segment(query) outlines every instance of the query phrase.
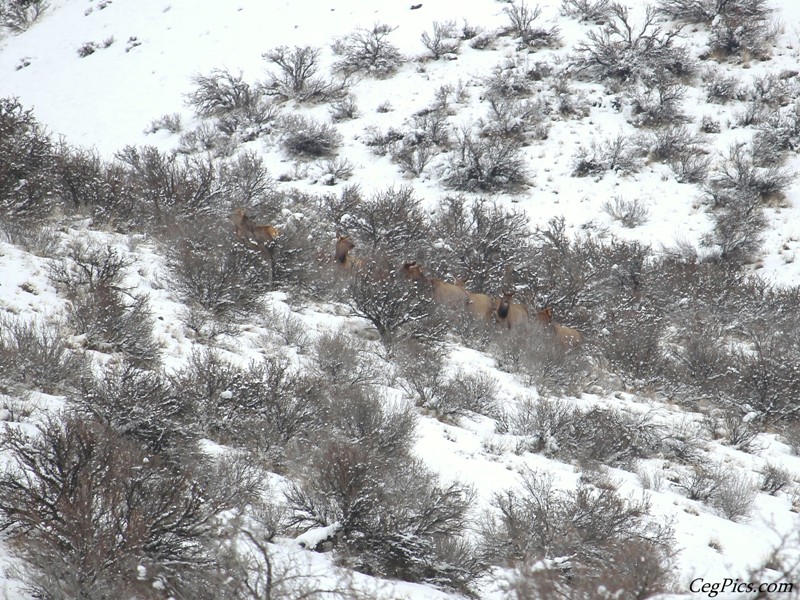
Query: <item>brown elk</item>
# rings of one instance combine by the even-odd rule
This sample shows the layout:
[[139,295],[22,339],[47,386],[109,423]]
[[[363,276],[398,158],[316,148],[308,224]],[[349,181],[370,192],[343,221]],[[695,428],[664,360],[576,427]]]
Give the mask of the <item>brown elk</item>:
[[421,266],[415,261],[405,263],[401,269],[405,276],[419,286],[428,288],[432,290],[433,298],[435,302],[453,308],[466,308],[469,302],[469,297],[466,290],[456,285],[448,283],[440,279],[426,277]]
[[494,303],[491,297],[486,294],[475,292],[471,292],[466,289],[467,280],[463,279],[456,279],[455,285],[466,291],[469,299],[467,309],[474,317],[486,320],[491,320],[494,308]]
[[552,310],[549,307],[536,310],[536,318],[551,329],[553,336],[560,345],[566,348],[570,348],[579,345],[583,340],[583,336],[578,330],[561,324],[557,322],[553,321],[553,315]]
[[279,230],[271,225],[267,225],[255,224],[242,208],[236,208],[231,215],[230,219],[234,225],[234,232],[237,238],[244,241],[251,241],[257,244],[268,246],[274,242],[280,235]]
[[348,271],[354,268],[360,268],[364,266],[364,261],[358,258],[349,256],[349,252],[357,245],[347,236],[337,235],[337,240],[334,253],[334,262],[338,268]]
[[529,317],[528,310],[525,305],[511,302],[515,292],[503,290],[503,296],[496,302],[494,312],[497,322],[510,328],[523,326],[528,323]]

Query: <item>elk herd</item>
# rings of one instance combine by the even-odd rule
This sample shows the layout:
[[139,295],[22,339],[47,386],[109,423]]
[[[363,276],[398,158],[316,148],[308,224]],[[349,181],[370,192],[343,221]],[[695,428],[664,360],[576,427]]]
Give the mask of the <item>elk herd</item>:
[[[461,312],[474,318],[489,323],[493,322],[506,329],[523,329],[533,324],[542,327],[551,334],[558,344],[567,349],[574,347],[583,341],[583,335],[577,330],[554,321],[552,310],[548,307],[530,310],[527,305],[513,302],[514,291],[503,290],[500,298],[486,294],[467,290],[467,281],[461,278],[450,283],[440,279],[426,276],[421,265],[414,261],[408,261],[403,264],[400,270],[407,280],[419,287],[430,292],[435,303],[457,312]],[[234,225],[234,235],[242,242],[258,249],[271,258],[274,244],[281,233],[271,225],[255,224],[242,208],[238,208],[231,214],[230,219]],[[348,236],[337,235],[332,261],[333,267],[343,272],[352,272],[365,267],[365,260],[349,255],[356,245]]]

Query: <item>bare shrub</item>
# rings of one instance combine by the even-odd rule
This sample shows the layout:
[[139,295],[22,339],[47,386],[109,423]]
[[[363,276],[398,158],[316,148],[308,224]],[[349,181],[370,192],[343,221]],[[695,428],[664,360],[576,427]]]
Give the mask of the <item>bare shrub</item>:
[[709,102],[721,104],[725,104],[731,101],[739,99],[742,93],[742,84],[741,79],[734,75],[727,75],[718,71],[709,71],[704,80],[704,86],[707,94],[707,98]]
[[375,383],[379,377],[376,366],[372,361],[365,343],[361,339],[349,334],[343,330],[338,330],[333,332],[325,332],[315,341],[312,353],[314,360],[314,369],[334,386],[340,387],[344,390]]
[[[28,433],[18,428],[5,428],[0,443],[9,460],[0,477],[0,527],[9,534],[14,552],[26,561],[30,569],[29,586],[44,597],[73,597],[96,598],[134,595],[152,599],[152,583],[157,580],[171,593],[180,595],[184,579],[212,563],[206,545],[212,534],[212,526],[217,507],[206,501],[202,488],[186,473],[170,467],[107,427],[72,416],[51,419]],[[145,568],[147,578],[140,582],[141,566]]]
[[439,200],[430,228],[435,234],[436,251],[430,258],[430,267],[435,271],[464,279],[468,284],[468,289],[492,291],[506,284],[507,268],[509,264],[522,266],[527,263],[530,251],[531,228],[526,214],[521,211],[508,210],[495,201],[478,199],[469,200],[462,196],[445,196]]
[[278,68],[277,73],[269,72],[266,85],[267,93],[275,94],[287,99],[293,99],[299,102],[324,102],[334,98],[341,97],[346,91],[346,82],[327,81],[317,75],[320,67],[320,59],[321,49],[308,46],[296,46],[291,49],[286,46],[280,46],[267,52],[263,56],[267,61]]
[[0,27],[4,27],[13,32],[20,33],[28,29],[50,6],[46,0],[3,0],[0,4]]
[[449,155],[445,170],[444,184],[456,190],[487,192],[518,189],[528,183],[528,174],[520,143],[512,138],[496,136],[482,138],[476,135],[472,129],[466,127],[456,134],[456,147]]
[[348,158],[336,157],[334,158],[325,160],[320,163],[320,180],[326,185],[335,185],[340,182],[348,180],[353,174],[355,166]]
[[789,153],[800,149],[800,110],[796,109],[786,111],[772,112],[763,122],[758,125],[757,130],[753,138],[753,158],[758,166],[767,168],[780,165]]
[[103,352],[122,352],[130,360],[141,366],[146,366],[158,363],[160,359],[160,349],[153,335],[154,320],[147,295],[135,295],[122,285],[126,270],[131,264],[131,260],[109,245],[87,244],[78,241],[68,244],[65,257],[51,264],[49,276],[52,282],[64,292],[71,301],[67,311],[69,327],[78,335],[85,336],[86,348]]
[[[389,400],[374,387],[361,385],[349,388],[342,386],[337,387],[331,395],[325,407],[325,422],[334,430],[334,434],[361,445],[373,456],[378,456],[387,461],[397,461],[401,463],[409,458],[416,436],[417,416],[411,404]],[[318,442],[325,443],[330,442],[331,430],[326,428],[319,431],[323,435]],[[297,460],[305,465],[306,455],[299,455]]]
[[757,493],[757,489],[750,477],[740,472],[731,470],[720,482],[710,500],[710,505],[724,517],[732,521],[737,521],[745,519],[750,515],[753,509]]
[[27,252],[43,258],[54,258],[60,250],[61,244],[61,236],[56,228],[44,225],[38,227],[35,223],[15,222],[0,222],[0,229],[6,236],[10,243],[18,246]]
[[354,203],[350,217],[345,224],[348,230],[362,243],[359,247],[363,249],[363,253],[377,257],[386,256],[399,261],[407,259],[410,254],[417,252],[427,239],[429,231],[428,217],[423,209],[421,198],[417,196],[411,186],[391,187],[377,191],[367,200]]
[[230,326],[252,315],[261,308],[263,295],[270,287],[271,273],[269,248],[262,251],[251,249],[235,241],[232,235],[227,235],[220,241],[218,231],[212,226],[197,226],[193,228],[193,234],[174,241],[167,249],[167,262],[172,278],[171,285],[181,299],[188,304],[196,304],[208,311],[211,316],[222,324]]
[[560,448],[561,441],[568,439],[574,420],[575,410],[562,400],[543,398],[537,401],[527,395],[515,399],[515,405],[514,409],[507,418],[510,433],[526,437],[531,451],[536,452],[541,452],[549,456],[556,456]]
[[549,47],[557,45],[560,41],[560,32],[558,27],[554,26],[547,28],[534,26],[534,22],[541,16],[541,10],[538,5],[532,9],[526,4],[525,0],[520,0],[519,2],[511,1],[503,10],[510,22],[505,32],[521,39],[523,44],[533,47]]
[[87,374],[81,381],[81,392],[75,401],[80,410],[95,420],[111,427],[122,435],[133,439],[149,452],[174,457],[180,452],[185,452],[198,437],[198,430],[193,426],[195,406],[182,400],[175,392],[164,375],[158,371],[139,369],[130,362],[125,361],[106,367],[94,375]]
[[[661,315],[644,310],[632,309],[623,310],[616,314],[615,321],[607,325],[608,333],[597,339],[597,344],[613,369],[622,376],[639,382],[654,381],[664,370],[664,352],[661,346],[661,342],[667,324]],[[629,333],[635,331],[635,336]]]
[[489,559],[500,564],[551,560],[569,556],[570,566],[578,570],[607,563],[617,545],[636,542],[648,542],[663,549],[670,536],[667,530],[653,537],[647,522],[648,502],[622,498],[613,488],[599,488],[583,483],[573,490],[559,490],[555,488],[552,477],[540,472],[528,470],[522,474],[519,488],[496,493],[491,500],[492,510],[485,514],[481,528],[483,549]]
[[635,172],[641,167],[641,162],[635,155],[633,146],[630,140],[621,135],[598,144],[595,139],[588,147],[584,146],[577,151],[573,158],[572,175],[576,177],[583,177],[602,174],[607,171],[617,172],[624,175]]
[[658,71],[651,74],[642,74],[640,83],[636,84],[629,93],[631,108],[631,115],[630,122],[638,126],[650,127],[676,123],[689,120],[681,110],[681,106],[686,93],[686,87],[676,81],[673,75],[667,71]]
[[342,137],[334,126],[297,115],[283,117],[280,123],[282,132],[281,145],[292,157],[307,158],[317,158],[331,156],[336,153],[342,141]]
[[341,57],[335,66],[337,70],[347,75],[358,73],[363,73],[380,78],[389,76],[397,70],[404,60],[398,49],[387,38],[397,28],[384,24],[377,23],[368,29],[364,28],[358,29],[341,39],[335,41],[332,46],[333,52]]
[[687,48],[677,44],[680,29],[664,30],[657,22],[657,13],[648,6],[644,22],[640,25],[634,25],[631,21],[626,6],[615,2],[609,7],[610,17],[602,29],[589,32],[587,40],[576,47],[578,53],[574,63],[579,72],[584,72],[602,80],[610,79],[622,83],[633,83],[654,73],[669,74],[674,78],[686,75],[694,69],[693,62]]
[[445,386],[443,397],[434,408],[441,418],[452,418],[462,416],[466,416],[470,413],[475,413],[493,418],[499,415],[498,383],[495,378],[484,373],[469,373],[461,371],[454,373]]
[[793,483],[792,473],[788,469],[772,463],[768,462],[764,465],[762,472],[762,477],[760,485],[760,490],[774,496],[780,492],[789,489]]
[[338,122],[355,119],[359,116],[359,110],[354,96],[350,94],[347,94],[342,97],[337,99],[332,102],[329,111],[334,122]]
[[264,90],[257,86],[253,86],[244,81],[242,73],[236,75],[225,69],[215,69],[208,75],[196,75],[192,81],[197,88],[186,96],[187,102],[200,117],[216,119],[218,130],[229,136],[240,133],[245,141],[253,140],[269,129],[269,123],[276,118],[276,110],[265,97]]
[[736,409],[723,409],[720,414],[709,415],[706,426],[715,438],[723,437],[727,444],[744,452],[753,452],[758,449],[756,438],[760,432],[756,420]]
[[204,435],[220,443],[246,448],[266,458],[273,468],[284,468],[291,445],[309,442],[320,425],[317,412],[322,405],[322,395],[325,389],[315,377],[294,372],[287,357],[279,356],[252,362],[246,367],[238,367],[222,357],[217,351],[193,353],[188,364],[172,377],[174,390],[185,406],[196,406],[197,422],[192,425],[200,428]]
[[676,486],[683,491],[689,499],[708,503],[716,494],[726,479],[733,474],[731,468],[720,463],[699,460],[689,465],[688,471],[682,472],[676,482]]
[[21,386],[42,391],[46,393],[56,393],[69,390],[75,385],[84,365],[83,357],[67,348],[62,327],[58,325],[50,325],[36,319],[27,320],[3,314],[0,318],[0,376],[4,386]]
[[611,0],[562,0],[560,10],[561,15],[577,19],[586,22],[591,22],[599,24],[607,20],[611,13]]
[[615,196],[612,201],[608,200],[603,203],[603,209],[610,216],[621,223],[625,228],[634,228],[646,223],[649,217],[649,210],[641,198],[626,199],[620,196]]
[[28,222],[39,221],[48,217],[56,206],[55,154],[51,137],[36,120],[31,110],[25,110],[17,98],[0,98],[0,171],[3,175],[0,179],[0,214],[3,220]]
[[779,166],[759,167],[753,154],[754,149],[742,143],[732,145],[723,160],[712,173],[705,192],[715,207],[724,206],[731,200],[754,198],[763,203],[782,198],[785,190],[797,176],[792,172]]
[[371,454],[362,445],[352,442],[328,441],[315,450],[308,462],[309,468],[300,485],[292,485],[287,492],[287,500],[291,509],[290,522],[301,530],[336,525],[336,533],[330,540],[341,549],[346,564],[357,570],[410,581],[429,582],[468,592],[474,579],[484,571],[466,542],[457,553],[446,541],[461,541],[467,524],[466,517],[473,495],[471,489],[459,482],[445,483],[420,463],[411,459],[389,462]]
[[458,34],[456,23],[454,20],[440,22],[434,20],[432,33],[424,32],[421,36],[421,40],[424,46],[430,51],[435,61],[448,54],[457,54],[461,44],[461,40]]
[[635,138],[634,143],[642,154],[646,154],[648,158],[666,163],[671,167],[679,182],[692,183],[701,183],[705,181],[710,170],[711,160],[706,141],[702,136],[692,133],[684,125],[671,125],[649,133],[640,134]]

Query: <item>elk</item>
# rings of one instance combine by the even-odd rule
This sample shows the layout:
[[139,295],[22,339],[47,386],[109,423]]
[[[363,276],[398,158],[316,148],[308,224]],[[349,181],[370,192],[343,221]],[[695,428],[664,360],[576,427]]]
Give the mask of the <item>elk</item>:
[[266,247],[271,244],[278,238],[280,234],[278,229],[271,225],[255,224],[242,208],[236,208],[231,215],[230,219],[234,225],[234,233],[238,239],[246,241],[249,240]]
[[496,302],[494,311],[495,317],[497,322],[510,328],[523,326],[528,323],[529,317],[528,310],[525,305],[512,303],[514,292],[503,290],[503,296]]
[[354,268],[360,268],[364,266],[364,260],[349,256],[349,251],[356,247],[355,243],[347,236],[337,235],[337,240],[334,253],[334,262],[338,268],[348,271]]
[[475,292],[471,292],[466,289],[467,280],[463,279],[458,279],[453,283],[458,287],[465,290],[468,296],[469,301],[467,307],[468,311],[475,317],[489,321],[492,317],[494,305],[492,298],[486,294]]
[[417,261],[405,262],[401,270],[405,276],[419,286],[431,289],[434,301],[442,305],[454,308],[466,308],[469,302],[469,297],[466,290],[456,285],[448,283],[440,279],[434,278],[429,278],[424,275],[422,267],[415,262]]
[[569,348],[579,345],[583,340],[583,336],[578,330],[561,324],[557,322],[553,321],[553,316],[552,309],[548,307],[536,311],[536,318],[551,329],[553,336],[562,347]]

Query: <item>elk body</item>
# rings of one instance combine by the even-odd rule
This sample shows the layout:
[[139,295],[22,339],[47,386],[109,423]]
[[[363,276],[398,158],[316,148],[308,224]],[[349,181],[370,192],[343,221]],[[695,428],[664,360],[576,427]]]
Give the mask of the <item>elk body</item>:
[[489,295],[477,292],[471,292],[466,289],[466,280],[462,279],[455,280],[455,285],[466,291],[469,300],[467,308],[471,315],[477,318],[489,321],[492,317],[494,307],[494,303],[492,299]]
[[522,304],[512,302],[514,292],[509,292],[504,290],[502,298],[497,301],[494,312],[497,322],[509,328],[514,328],[523,326],[527,324],[529,320],[529,315],[527,307]]
[[466,308],[469,302],[469,297],[466,291],[462,288],[456,285],[448,283],[436,278],[429,278],[424,275],[422,267],[415,262],[417,261],[412,261],[404,264],[401,270],[407,278],[420,287],[431,290],[434,301],[441,305],[456,309]]
[[234,232],[237,238],[245,241],[249,240],[266,246],[274,242],[279,236],[279,230],[271,225],[259,224],[255,224],[242,208],[238,208],[233,211],[230,219],[234,225]]
[[349,256],[349,252],[356,247],[355,243],[347,236],[339,236],[337,238],[334,253],[334,264],[339,268],[343,270],[349,271],[354,268],[360,268],[364,266],[364,261],[358,258]]

